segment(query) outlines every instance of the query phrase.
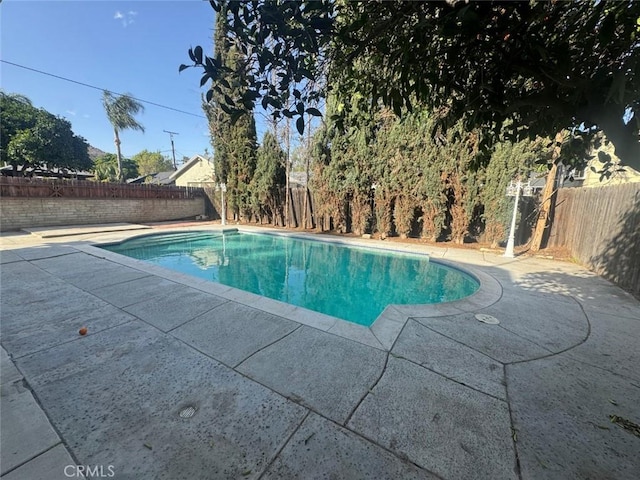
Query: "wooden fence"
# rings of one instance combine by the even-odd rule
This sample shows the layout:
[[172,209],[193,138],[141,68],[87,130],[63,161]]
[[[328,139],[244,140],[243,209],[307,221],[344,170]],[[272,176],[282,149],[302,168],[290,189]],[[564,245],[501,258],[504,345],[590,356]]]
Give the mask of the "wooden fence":
[[[282,226],[287,225],[291,228],[298,228],[311,229],[316,227],[316,223],[314,213],[314,206],[315,204],[312,192],[303,187],[294,187],[289,189],[289,210],[288,221],[285,223],[285,188],[281,188],[278,194],[278,211],[274,218],[267,218],[266,215],[261,218],[254,216],[248,221],[253,222],[266,224],[266,222],[276,226]],[[212,219],[216,220],[220,218],[221,206],[221,195],[219,191],[209,187],[204,188],[207,200],[207,216]],[[232,209],[227,205],[227,221],[234,221]]]
[[548,246],[563,246],[569,248],[575,258],[592,269],[640,298],[640,182],[620,185],[590,188],[568,188],[560,189],[557,196],[554,219],[549,237]]
[[[289,224],[297,228],[303,228],[308,229],[315,228],[314,209],[314,201],[312,192],[303,187],[298,187],[294,188],[290,188],[290,201]],[[284,196],[284,191],[282,195]]]
[[113,198],[136,199],[190,199],[203,196],[203,188],[193,187],[185,187],[142,184],[103,183],[88,181],[60,179],[46,179],[22,177],[4,177],[0,178],[0,197],[18,197],[41,198],[59,197],[70,198]]

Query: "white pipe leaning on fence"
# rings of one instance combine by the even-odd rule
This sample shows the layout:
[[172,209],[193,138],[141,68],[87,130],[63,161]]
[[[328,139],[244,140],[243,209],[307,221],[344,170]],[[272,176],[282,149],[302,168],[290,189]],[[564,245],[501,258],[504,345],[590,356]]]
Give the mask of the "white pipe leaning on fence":
[[[508,240],[505,252],[503,256],[509,258],[514,258],[515,230],[517,217],[518,205],[521,187],[521,183],[519,179],[515,185],[515,199],[513,212],[510,229]],[[509,187],[506,194],[510,196]]]

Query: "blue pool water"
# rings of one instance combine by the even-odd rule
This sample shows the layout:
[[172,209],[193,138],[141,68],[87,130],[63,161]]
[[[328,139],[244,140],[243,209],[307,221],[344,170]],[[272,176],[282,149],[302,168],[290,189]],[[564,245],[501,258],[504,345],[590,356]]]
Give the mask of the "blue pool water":
[[204,232],[153,235],[102,247],[116,253],[143,260],[184,273],[320,312],[369,327],[388,304],[427,304],[458,300],[475,292],[480,286],[474,278],[458,270],[430,261],[428,256],[354,247],[325,242],[265,234]]

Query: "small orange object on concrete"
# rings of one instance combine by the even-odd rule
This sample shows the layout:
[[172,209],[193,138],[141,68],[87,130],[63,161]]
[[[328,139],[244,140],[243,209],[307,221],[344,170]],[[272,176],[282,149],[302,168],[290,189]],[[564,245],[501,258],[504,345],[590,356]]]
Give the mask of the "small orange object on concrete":
[[83,336],[87,334],[88,330],[87,327],[81,327],[79,330],[79,334]]

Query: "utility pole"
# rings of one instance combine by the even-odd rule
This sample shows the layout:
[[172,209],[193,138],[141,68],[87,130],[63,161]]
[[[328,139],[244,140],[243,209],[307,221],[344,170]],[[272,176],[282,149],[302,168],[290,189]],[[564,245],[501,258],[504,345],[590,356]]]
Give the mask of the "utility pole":
[[177,168],[175,156],[175,150],[174,146],[173,135],[177,135],[180,133],[168,131],[167,130],[163,130],[163,132],[168,133],[170,136],[172,151],[173,163],[174,169],[178,170],[177,169]]

